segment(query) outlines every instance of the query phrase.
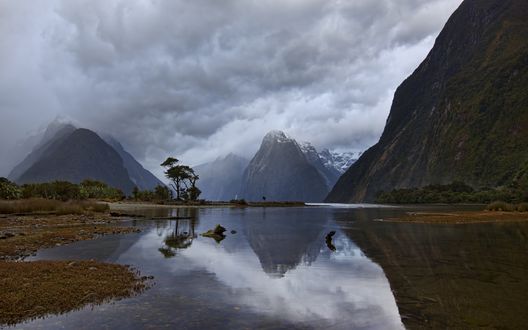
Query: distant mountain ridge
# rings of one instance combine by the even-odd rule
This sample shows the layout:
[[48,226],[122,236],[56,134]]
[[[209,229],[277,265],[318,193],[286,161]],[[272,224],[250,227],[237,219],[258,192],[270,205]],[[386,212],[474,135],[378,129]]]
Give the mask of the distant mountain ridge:
[[377,192],[403,188],[422,187],[429,184],[447,184],[454,181],[462,181],[474,187],[517,185],[523,182],[528,185],[528,4],[525,0],[465,0],[451,17],[438,37],[432,50],[414,73],[398,87],[384,131],[378,143],[365,152],[361,157],[339,180],[326,200],[330,202],[350,202],[375,201]]
[[[220,157],[211,162],[196,166],[195,171],[200,177],[198,185],[202,191],[201,197],[208,200],[227,201],[237,198],[243,198],[254,201],[260,201],[264,196],[267,200],[282,201],[306,201],[306,197],[313,201],[322,202],[322,195],[326,196],[342,173],[354,162],[355,153],[340,153],[332,152],[326,149],[319,153],[310,142],[299,143],[281,131],[271,131],[263,139],[260,149],[251,161],[239,156],[231,154],[225,157]],[[304,181],[316,184],[310,188],[306,187]],[[302,195],[298,190],[306,190]]]
[[310,142],[301,142],[299,145],[302,151],[308,160],[324,177],[329,191],[331,190],[341,175],[357,160],[352,152],[342,153],[332,152],[327,149],[323,149],[320,153]]
[[215,201],[228,201],[239,197],[243,173],[249,162],[249,160],[231,153],[224,157],[220,157],[212,162],[199,165],[193,168],[200,178],[198,184],[202,192],[200,198]]
[[142,167],[122,146],[116,139],[107,138],[110,144],[94,132],[87,129],[78,129],[68,123],[58,122],[52,122],[43,134],[42,139],[28,156],[11,171],[9,179],[20,184],[29,183],[37,183],[62,180],[78,183],[86,179],[92,179],[102,181],[113,187],[120,189],[130,195],[135,185],[142,190],[151,190],[158,184],[164,184],[151,173]]
[[76,129],[75,131],[56,140],[44,149],[40,158],[31,165],[29,169],[22,174],[15,182],[22,184],[29,183],[39,183],[48,182],[56,180],[68,181],[74,183],[79,183],[86,179],[91,179],[104,182],[113,187],[118,188],[129,194],[132,190],[134,186],[128,175],[127,171],[123,165],[123,161],[117,152],[94,132],[86,129]]

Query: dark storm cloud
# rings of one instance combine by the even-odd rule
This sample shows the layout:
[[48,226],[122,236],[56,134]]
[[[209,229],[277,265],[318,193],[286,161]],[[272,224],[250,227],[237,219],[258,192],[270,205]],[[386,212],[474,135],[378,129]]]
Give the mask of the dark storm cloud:
[[[148,0],[48,1],[44,2],[0,0],[0,108],[2,112],[2,141],[12,140],[58,114],[65,114],[92,128],[114,134],[137,156],[153,169],[168,154],[173,154],[190,163],[198,163],[232,151],[247,155],[255,151],[263,135],[270,129],[282,129],[301,140],[309,140],[318,146],[361,150],[374,143],[382,131],[395,87],[408,75],[425,56],[442,26],[461,0],[279,0],[258,1],[238,0],[210,0],[176,1]],[[5,154],[7,141],[1,150]]]

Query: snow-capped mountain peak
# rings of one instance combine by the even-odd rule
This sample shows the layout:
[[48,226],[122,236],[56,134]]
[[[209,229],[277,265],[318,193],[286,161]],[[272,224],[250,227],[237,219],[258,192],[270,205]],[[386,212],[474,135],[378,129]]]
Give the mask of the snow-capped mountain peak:
[[331,151],[327,149],[323,149],[319,154],[320,157],[326,167],[333,167],[341,173],[343,173],[361,156],[362,152],[339,152]]
[[313,162],[316,158],[323,164],[325,168],[329,169],[336,170],[341,174],[345,172],[360,156],[362,152],[339,152],[331,151],[328,149],[324,149],[320,152],[309,142],[300,142],[299,145],[302,151],[309,160]]

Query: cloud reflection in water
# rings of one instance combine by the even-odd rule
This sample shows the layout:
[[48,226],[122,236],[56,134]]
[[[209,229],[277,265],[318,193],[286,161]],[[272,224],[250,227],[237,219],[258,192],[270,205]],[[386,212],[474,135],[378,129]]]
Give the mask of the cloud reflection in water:
[[[244,241],[234,246],[226,246],[204,238],[195,239],[190,247],[178,251],[176,258],[166,259],[172,272],[179,274],[185,270],[189,271],[204,270],[214,275],[219,282],[233,290],[233,294],[228,297],[227,303],[243,306],[255,312],[309,325],[322,323],[340,328],[370,328],[403,329],[395,300],[383,270],[364,255],[358,247],[344,235],[338,231],[333,241],[337,251],[333,253],[322,243],[315,257],[308,257],[308,262],[300,261],[300,265],[292,265],[282,277],[272,276],[264,272],[259,257],[243,233],[231,238]],[[147,247],[151,249],[159,247],[161,236],[153,230],[141,238],[139,242],[144,252]]]

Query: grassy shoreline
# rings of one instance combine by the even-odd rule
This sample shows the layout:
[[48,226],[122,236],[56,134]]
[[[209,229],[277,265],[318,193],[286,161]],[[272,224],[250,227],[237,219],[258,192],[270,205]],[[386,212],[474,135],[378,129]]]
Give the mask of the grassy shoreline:
[[460,224],[483,223],[492,223],[511,222],[528,221],[528,212],[517,212],[495,211],[459,211],[457,212],[407,212],[404,216],[394,218],[380,219],[380,221],[389,222],[415,223],[436,224]]
[[12,325],[53,314],[59,314],[80,309],[88,305],[100,304],[133,296],[140,293],[147,288],[146,279],[140,276],[138,272],[126,265],[111,264],[92,261],[69,261],[0,262],[0,282],[2,289],[0,293],[0,327],[7,325]]
[[111,234],[124,234],[137,232],[137,228],[120,226],[118,221],[105,214],[83,214],[81,215],[29,215],[15,216],[4,215],[0,217],[0,260],[20,260],[33,254],[40,249],[58,246],[78,241],[95,239],[100,236]]
[[[112,264],[94,261],[67,260],[63,261],[34,261],[28,262],[22,261],[40,249],[53,247],[83,240],[91,240],[107,234],[124,234],[138,232],[136,228],[119,225],[119,220],[112,218],[107,212],[109,206],[100,207],[92,205],[81,211],[75,203],[55,203],[53,207],[42,209],[42,205],[52,205],[46,202],[38,201],[29,206],[25,204],[24,215],[8,214],[0,214],[0,288],[0,327],[54,314],[58,314],[82,308],[87,305],[91,305],[132,296],[141,292],[148,287],[148,278],[140,276],[138,272],[127,265]],[[8,213],[15,213],[20,209],[16,202],[10,202],[13,210]]]

